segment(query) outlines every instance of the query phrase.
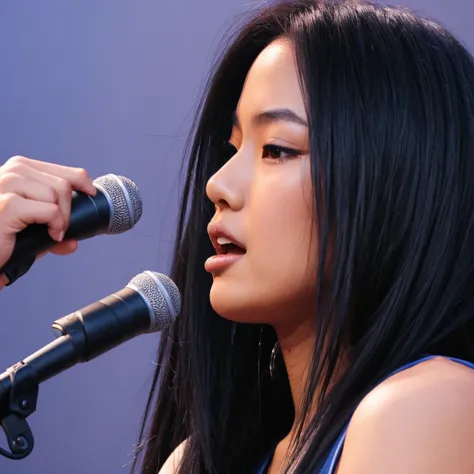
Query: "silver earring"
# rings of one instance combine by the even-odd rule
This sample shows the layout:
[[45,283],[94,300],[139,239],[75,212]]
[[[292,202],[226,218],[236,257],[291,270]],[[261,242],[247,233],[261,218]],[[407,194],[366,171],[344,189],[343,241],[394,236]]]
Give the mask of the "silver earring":
[[278,341],[277,341],[274,346],[271,353],[269,368],[270,372],[270,376],[273,380],[275,373],[275,361],[277,356],[280,349],[280,346]]

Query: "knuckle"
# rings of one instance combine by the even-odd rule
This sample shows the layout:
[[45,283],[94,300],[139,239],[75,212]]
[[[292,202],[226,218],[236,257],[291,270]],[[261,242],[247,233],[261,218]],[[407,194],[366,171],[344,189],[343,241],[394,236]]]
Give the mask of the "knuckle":
[[19,156],[16,156],[12,157],[8,160],[7,161],[2,168],[7,171],[13,172],[14,173],[21,174],[22,170],[25,168],[26,164],[26,158]]
[[18,206],[18,202],[21,198],[17,195],[13,193],[3,193],[5,194],[0,194],[0,207],[3,211],[7,212],[11,211],[16,207]]
[[2,192],[6,192],[11,188],[12,184],[16,182],[18,179],[18,174],[14,173],[14,172],[10,170],[5,172],[0,175],[0,189]]
[[56,204],[52,204],[50,210],[50,221],[53,226],[58,228],[62,228],[64,224],[64,220],[60,207]]
[[21,164],[25,164],[27,160],[27,158],[23,156],[19,155],[17,155],[10,157],[7,161],[7,163],[12,165]]
[[56,187],[59,194],[64,197],[64,196],[69,197],[71,193],[72,189],[71,183],[67,180],[63,178],[57,178],[56,183]]
[[22,174],[24,170],[26,165],[21,163],[17,163],[13,162],[15,163],[7,164],[4,169],[12,173],[14,173],[18,175],[20,175]]
[[60,207],[58,204],[52,204],[51,207],[51,214],[52,218],[57,219],[62,219],[62,215]]
[[58,195],[57,191],[53,188],[49,187],[46,187],[46,190],[47,196],[45,196],[45,200],[46,202],[53,203],[57,201]]
[[22,156],[18,155],[10,158],[6,161],[2,168],[9,171],[15,172],[19,174],[20,174],[22,170],[26,167],[28,163],[28,159]]

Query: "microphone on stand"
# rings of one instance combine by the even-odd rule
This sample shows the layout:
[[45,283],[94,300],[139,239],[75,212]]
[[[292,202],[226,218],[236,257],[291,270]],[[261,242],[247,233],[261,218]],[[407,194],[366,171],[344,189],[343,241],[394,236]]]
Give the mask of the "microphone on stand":
[[[141,218],[143,205],[139,190],[135,183],[127,178],[110,174],[94,179],[93,183],[97,190],[95,197],[81,192],[73,191],[72,195],[70,220],[65,239],[84,240],[102,234],[118,234],[132,229]],[[44,224],[32,224],[17,234],[14,249],[10,258],[0,270],[0,274],[5,273],[10,285],[29,270],[39,254],[58,244],[48,233],[48,226]]]
[[30,454],[34,446],[34,438],[25,418],[35,411],[39,384],[80,362],[87,362],[115,347],[141,334],[160,331],[172,325],[181,310],[181,297],[178,289],[170,278],[160,273],[145,271],[132,279],[125,288],[99,301],[55,321],[52,327],[57,339],[0,374],[0,418],[11,452],[0,448],[0,454],[11,459],[22,459]]

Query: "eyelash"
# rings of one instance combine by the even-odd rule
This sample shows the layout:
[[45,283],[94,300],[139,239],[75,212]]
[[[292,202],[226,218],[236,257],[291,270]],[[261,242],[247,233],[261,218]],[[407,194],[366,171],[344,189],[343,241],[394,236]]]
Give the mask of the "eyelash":
[[[287,160],[301,155],[303,153],[299,150],[272,144],[268,144],[263,146],[262,151],[263,153],[262,158],[269,162],[274,163],[280,163]],[[229,159],[238,152],[237,148],[229,142],[224,143],[225,148],[225,152]],[[270,156],[273,154],[278,156]]]
[[[263,146],[263,154],[262,158],[263,158],[272,163],[280,163],[287,160],[301,155],[301,151],[294,149],[277,145],[268,144]],[[269,156],[273,153],[279,156],[273,157]],[[282,157],[281,155],[286,155]]]

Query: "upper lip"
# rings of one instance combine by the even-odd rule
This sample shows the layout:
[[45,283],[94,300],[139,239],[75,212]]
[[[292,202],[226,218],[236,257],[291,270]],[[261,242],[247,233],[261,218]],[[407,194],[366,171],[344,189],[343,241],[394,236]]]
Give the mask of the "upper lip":
[[212,244],[215,249],[217,254],[224,254],[225,252],[223,246],[218,243],[218,238],[223,237],[229,240],[236,245],[241,248],[245,250],[245,246],[230,233],[222,223],[218,222],[210,222],[207,229]]

